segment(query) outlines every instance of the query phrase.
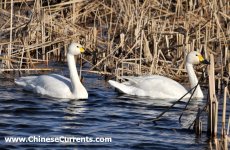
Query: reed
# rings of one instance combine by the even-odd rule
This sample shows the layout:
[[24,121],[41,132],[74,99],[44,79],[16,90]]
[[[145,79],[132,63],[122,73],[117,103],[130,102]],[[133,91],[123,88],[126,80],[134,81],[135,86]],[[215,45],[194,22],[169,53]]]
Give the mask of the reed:
[[227,150],[228,148],[228,136],[226,130],[226,122],[225,124],[226,120],[226,106],[227,96],[227,92],[228,90],[226,86],[224,89],[224,96],[223,107],[222,122],[222,127],[221,132],[222,138],[221,136],[222,146],[223,144],[222,148]]
[[209,105],[208,124],[207,124],[208,126],[207,131],[208,129],[208,134],[212,136],[213,137],[217,137],[217,131],[218,115],[218,103],[215,90],[215,81],[214,64],[214,56],[212,55],[210,56],[209,79],[209,100],[208,105]]

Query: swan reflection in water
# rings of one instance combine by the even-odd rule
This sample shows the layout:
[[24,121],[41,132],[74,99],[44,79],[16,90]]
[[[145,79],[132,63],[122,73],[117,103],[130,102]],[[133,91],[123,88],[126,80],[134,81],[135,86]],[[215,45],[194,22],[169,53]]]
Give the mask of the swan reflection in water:
[[86,101],[84,100],[68,100],[70,101],[66,102],[66,106],[67,107],[63,108],[64,115],[64,119],[67,120],[75,120],[75,121],[83,114],[88,110],[86,106]]

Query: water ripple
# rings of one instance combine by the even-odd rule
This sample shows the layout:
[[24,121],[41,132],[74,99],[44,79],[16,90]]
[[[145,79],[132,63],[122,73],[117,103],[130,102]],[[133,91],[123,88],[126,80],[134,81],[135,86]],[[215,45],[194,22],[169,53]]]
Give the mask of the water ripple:
[[[85,83],[86,87],[89,92],[89,100],[79,100],[57,99],[43,96],[24,91],[19,87],[15,86],[12,82],[5,82],[4,79],[0,80],[0,91],[1,95],[0,100],[0,127],[1,149],[51,149],[87,149],[91,148],[96,149],[180,149],[207,149],[208,145],[206,136],[202,134],[202,138],[198,139],[187,127],[190,122],[196,115],[197,107],[206,102],[195,103],[186,111],[181,123],[178,122],[178,118],[186,102],[179,103],[171,110],[159,121],[155,124],[148,120],[154,118],[166,109],[173,102],[165,102],[162,100],[153,100],[146,97],[138,97],[118,94],[103,80],[97,76],[86,75]],[[10,144],[4,142],[4,137],[9,136],[32,136],[30,135],[50,136],[103,137],[112,137],[112,143],[18,143]]]

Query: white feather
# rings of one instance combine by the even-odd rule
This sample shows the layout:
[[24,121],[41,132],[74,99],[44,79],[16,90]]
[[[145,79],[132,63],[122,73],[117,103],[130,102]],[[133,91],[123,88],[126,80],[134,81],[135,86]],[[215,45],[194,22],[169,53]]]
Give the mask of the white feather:
[[67,56],[67,60],[70,73],[70,79],[60,75],[56,74],[45,75],[37,76],[33,76],[21,77],[15,80],[15,83],[20,86],[22,86],[25,90],[34,92],[39,94],[46,95],[52,97],[59,98],[80,99],[86,99],[88,98],[88,94],[85,88],[81,83],[77,72],[76,65],[74,57],[74,55],[78,55],[82,49],[82,47],[80,44],[72,43],[69,47],[68,53]]
[[[141,96],[147,96],[152,98],[167,99],[178,99],[180,98],[188,92],[182,85],[175,81],[169,78],[163,76],[157,75],[153,75],[149,76],[142,76],[136,77],[130,76],[128,77],[126,76],[122,78],[129,80],[128,81],[121,83],[115,81],[109,80],[109,84],[119,90],[120,92],[132,95]],[[193,68],[193,64],[197,64],[200,62],[199,58],[203,57],[197,52],[190,52],[187,57],[186,62],[186,67],[189,77],[190,83],[192,89],[198,82],[198,81]],[[198,86],[193,96],[193,98],[203,98],[203,94],[200,88],[200,86]],[[186,97],[186,98],[191,97],[189,93]]]

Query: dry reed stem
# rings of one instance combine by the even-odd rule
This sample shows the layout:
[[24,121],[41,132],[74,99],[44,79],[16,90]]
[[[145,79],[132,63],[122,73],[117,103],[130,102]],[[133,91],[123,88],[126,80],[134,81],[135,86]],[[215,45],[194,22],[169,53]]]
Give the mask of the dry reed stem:
[[221,133],[223,138],[224,137],[225,139],[226,132],[225,125],[226,127],[225,123],[226,117],[226,107],[227,93],[227,87],[225,87],[224,92],[223,108],[222,119],[222,128]]
[[215,138],[216,136],[217,138],[217,130],[218,114],[218,103],[215,92],[215,81],[214,64],[214,57],[211,53],[210,57],[209,74],[209,106],[208,123],[208,134]]

